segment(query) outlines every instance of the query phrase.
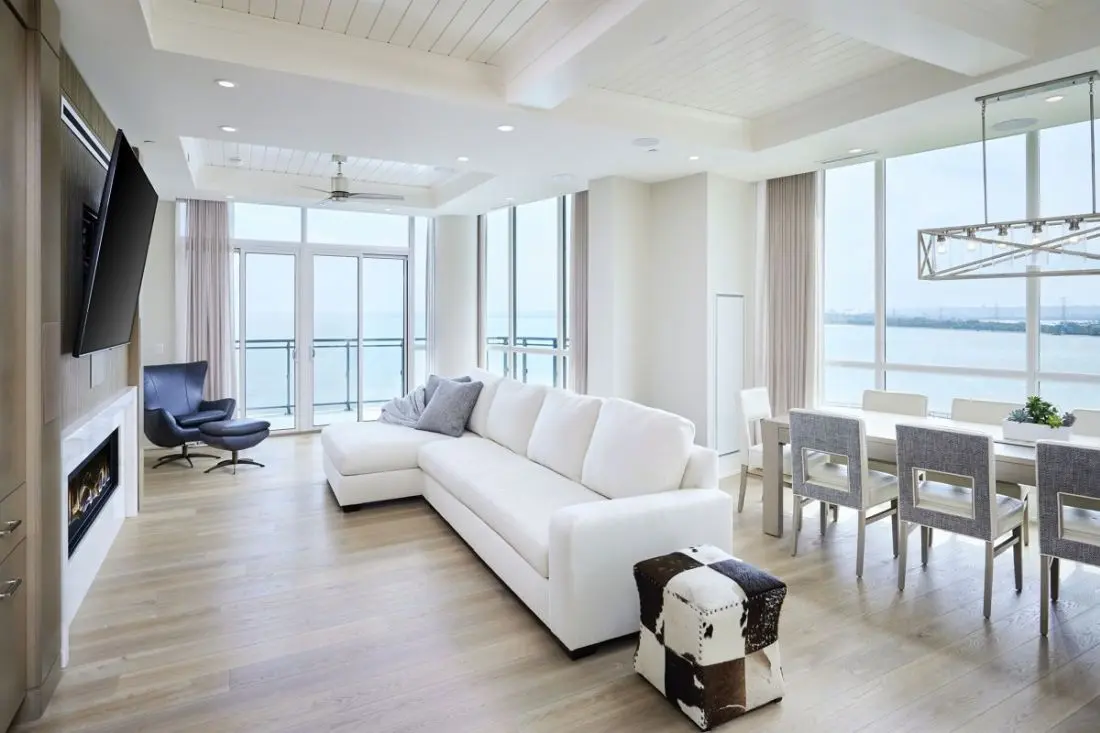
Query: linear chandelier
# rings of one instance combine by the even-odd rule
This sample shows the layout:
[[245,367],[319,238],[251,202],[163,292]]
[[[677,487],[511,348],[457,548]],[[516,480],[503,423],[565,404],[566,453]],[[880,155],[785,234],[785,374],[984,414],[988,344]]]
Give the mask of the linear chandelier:
[[[918,230],[918,277],[924,280],[953,280],[1100,274],[1100,216],[1097,212],[1096,151],[1094,86],[1100,72],[1091,71],[1085,73],[978,97],[981,107],[984,222],[965,225]],[[1092,186],[1092,211],[1064,216],[989,223],[986,113],[988,104],[1045,93],[1088,83],[1090,133],[1090,170]]]

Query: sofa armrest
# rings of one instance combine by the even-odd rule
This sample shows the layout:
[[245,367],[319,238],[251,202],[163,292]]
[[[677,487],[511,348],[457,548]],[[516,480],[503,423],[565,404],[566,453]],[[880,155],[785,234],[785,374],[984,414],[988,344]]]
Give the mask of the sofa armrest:
[[727,552],[731,550],[733,503],[730,495],[718,489],[682,489],[668,492],[568,506],[555,512],[550,519],[549,539],[550,627],[569,649],[576,649],[638,631],[639,622],[637,594],[633,578],[633,565],[642,560],[694,545],[711,544]]
[[232,418],[236,410],[236,400],[233,398],[224,398],[222,399],[200,402],[199,411],[212,410],[217,410],[223,412],[223,419],[227,420]]

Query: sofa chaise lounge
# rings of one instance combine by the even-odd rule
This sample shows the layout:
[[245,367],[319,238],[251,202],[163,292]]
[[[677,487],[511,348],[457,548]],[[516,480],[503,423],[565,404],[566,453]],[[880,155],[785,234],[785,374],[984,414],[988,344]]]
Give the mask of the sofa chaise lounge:
[[732,536],[732,497],[718,489],[717,453],[694,444],[694,425],[685,418],[623,400],[595,398],[518,382],[475,369],[469,376],[484,385],[463,436],[455,438],[382,423],[334,424],[322,432],[325,475],[338,502],[344,508],[404,497],[422,496],[551,631],[574,659],[598,643],[637,632],[639,615],[632,574],[635,562],[695,544],[710,544],[729,552]]

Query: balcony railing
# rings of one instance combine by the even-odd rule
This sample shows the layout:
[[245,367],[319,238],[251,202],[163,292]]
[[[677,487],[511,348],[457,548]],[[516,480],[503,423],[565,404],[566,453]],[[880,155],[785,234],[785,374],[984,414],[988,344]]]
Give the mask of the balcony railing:
[[[404,338],[390,338],[325,338],[313,340],[315,395],[323,378],[331,388],[334,375],[342,377],[342,389],[335,390],[342,398],[313,402],[314,408],[330,408],[350,412],[356,409],[356,375],[359,364],[356,352],[357,345],[364,349],[364,402],[383,401],[393,396],[405,382]],[[246,372],[246,395],[261,394],[261,398],[247,400],[248,413],[272,411],[292,415],[295,402],[293,374],[297,340],[292,339],[247,339],[244,349],[249,360]],[[272,360],[282,367],[255,372],[257,363],[272,367]],[[414,341],[414,349],[426,349],[426,338],[419,338]],[[378,395],[372,400],[370,396],[372,386],[378,387]],[[330,367],[322,372],[323,361]],[[325,354],[332,355],[327,359],[322,359]],[[234,346],[240,348],[239,339]],[[387,351],[393,354],[385,357]]]
[[[486,343],[489,348],[488,359],[494,361],[499,358],[504,374],[513,374],[509,362],[513,349],[517,360],[516,373],[514,377],[523,382],[527,382],[530,359],[550,358],[552,363],[552,384],[559,385],[559,361],[555,355],[540,353],[536,351],[524,351],[527,349],[556,351],[559,347],[558,337],[516,337],[512,345],[507,337],[486,337]],[[492,362],[488,366],[492,372]]]

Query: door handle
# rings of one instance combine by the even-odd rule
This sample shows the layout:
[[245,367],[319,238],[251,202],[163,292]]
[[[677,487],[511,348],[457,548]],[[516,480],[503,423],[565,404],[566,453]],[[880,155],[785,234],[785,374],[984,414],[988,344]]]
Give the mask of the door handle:
[[22,578],[17,578],[8,581],[3,585],[3,589],[0,593],[0,602],[7,600],[13,597],[20,587],[23,581]]
[[22,520],[18,520],[9,521],[0,526],[0,538],[13,534],[16,530],[22,524]]

